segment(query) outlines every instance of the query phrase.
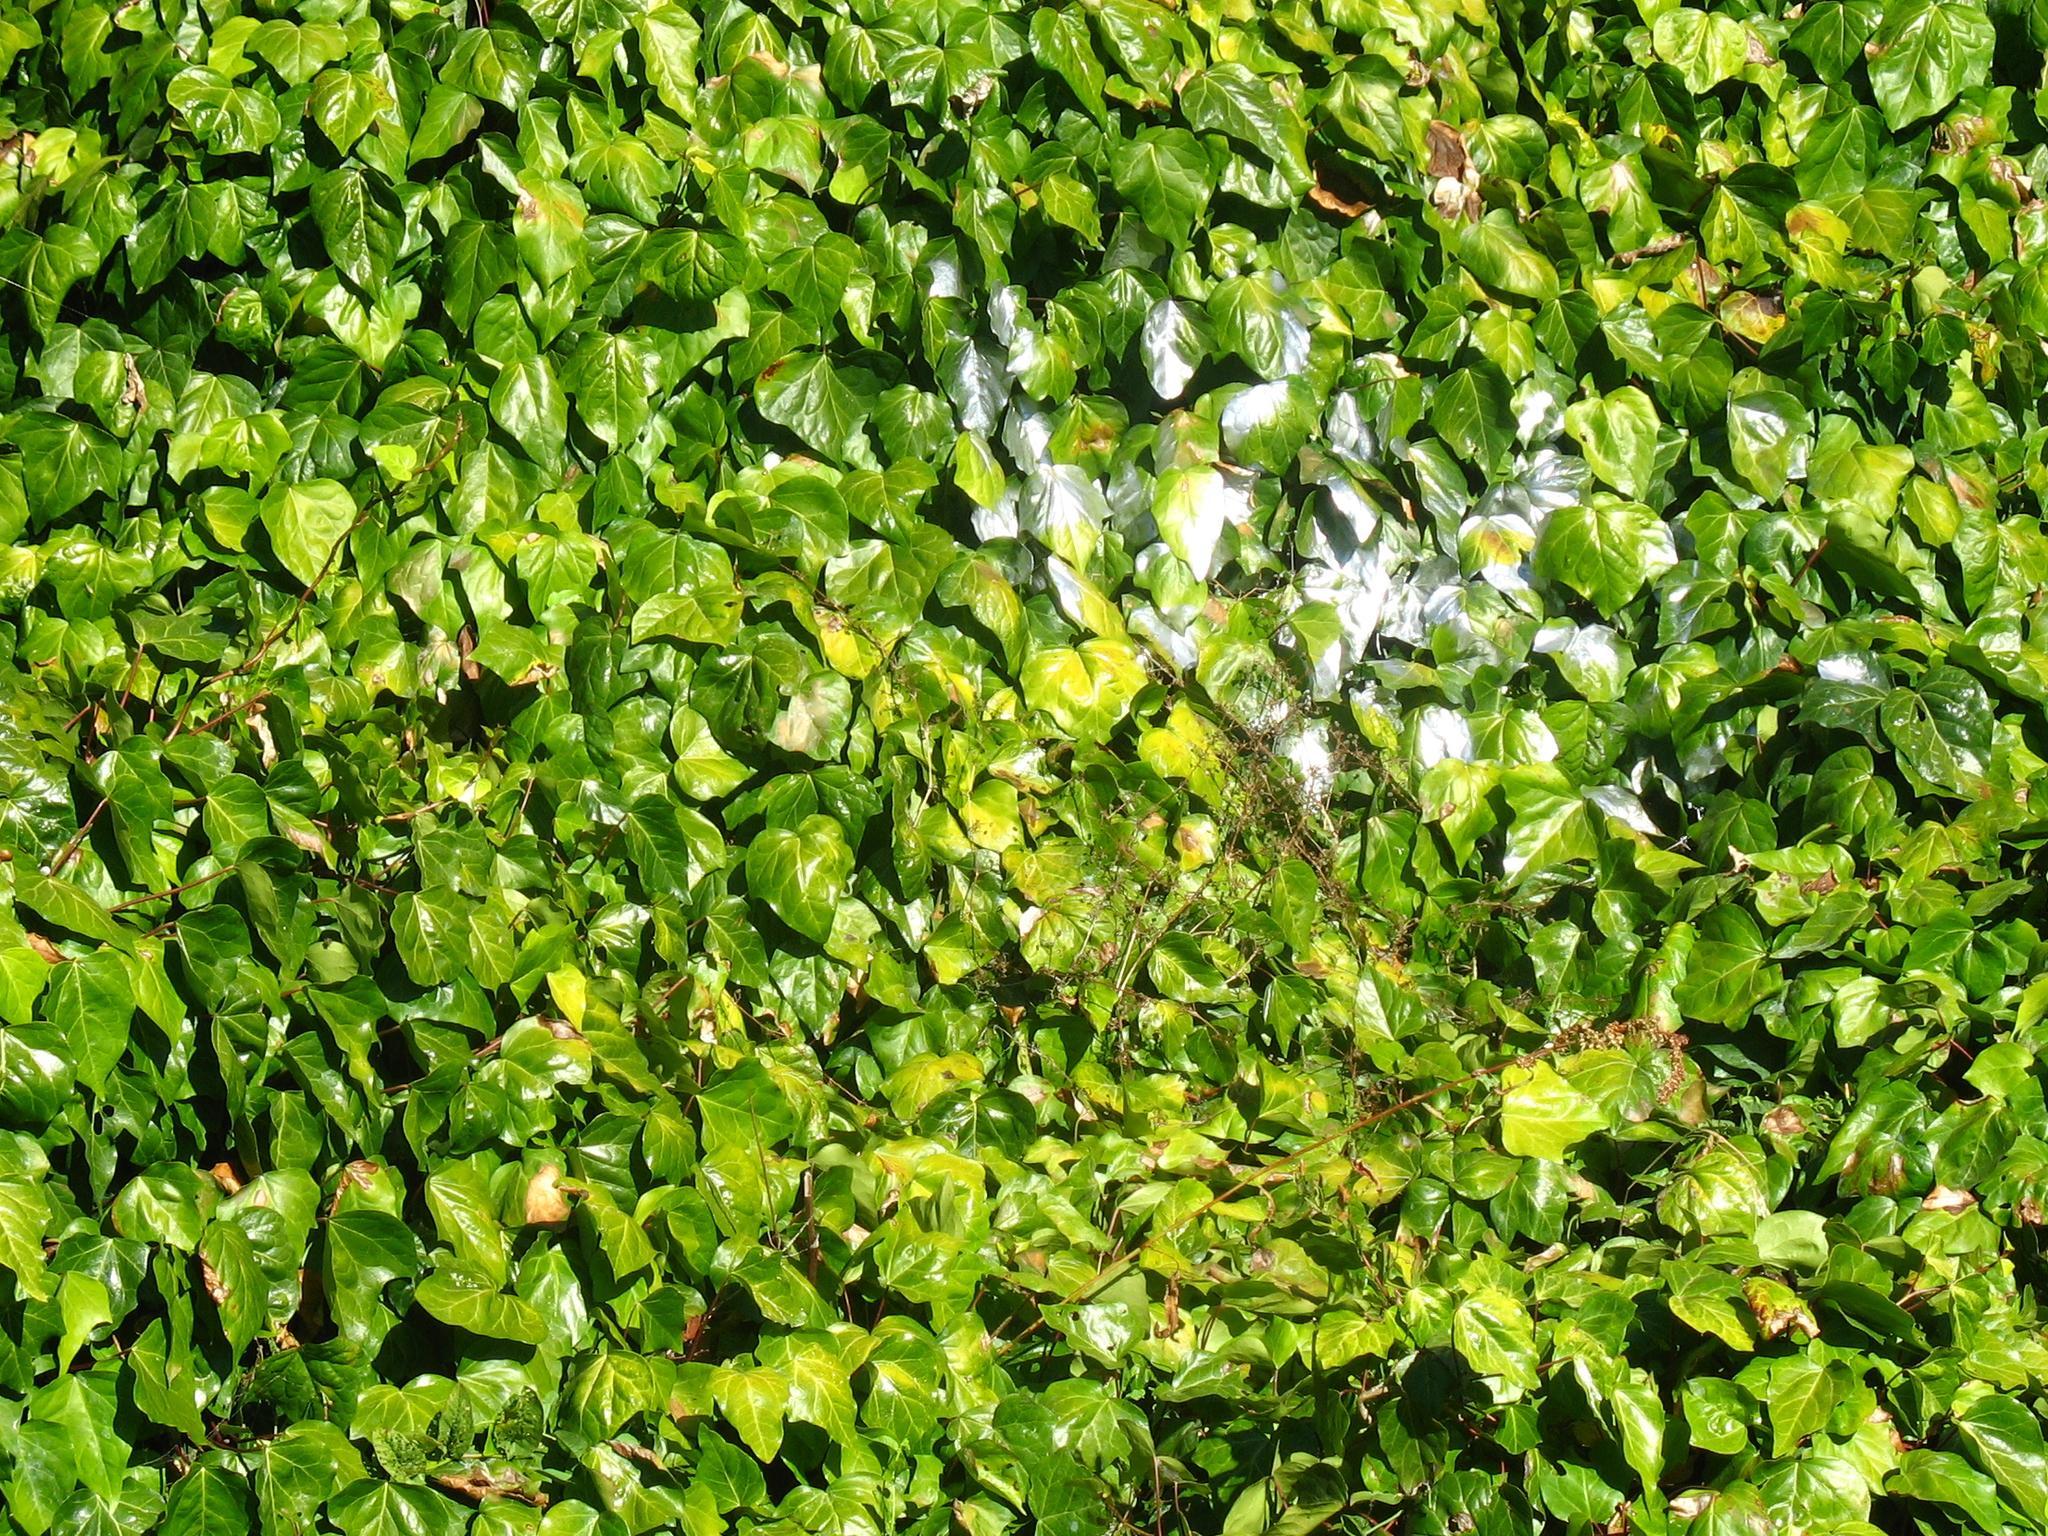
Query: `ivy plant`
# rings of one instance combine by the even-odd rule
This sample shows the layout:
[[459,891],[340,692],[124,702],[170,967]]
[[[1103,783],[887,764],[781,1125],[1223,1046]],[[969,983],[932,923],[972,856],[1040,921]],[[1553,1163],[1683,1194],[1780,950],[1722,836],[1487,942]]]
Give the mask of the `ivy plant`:
[[0,1536],[886,1536],[1849,1535],[2048,1531],[2043,1225],[2048,1223],[2048,560],[2046,0],[276,0],[0,0]]

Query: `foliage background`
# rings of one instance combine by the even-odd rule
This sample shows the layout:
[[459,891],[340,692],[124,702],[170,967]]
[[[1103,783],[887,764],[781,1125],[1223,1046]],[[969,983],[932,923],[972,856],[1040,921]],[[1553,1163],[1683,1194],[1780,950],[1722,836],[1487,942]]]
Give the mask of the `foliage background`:
[[2044,1016],[2043,328],[2048,326],[2040,0],[1488,5],[1431,0],[725,3],[34,0],[0,7],[0,890],[0,1528],[12,1533],[1029,1532],[2008,1531],[2048,1525],[2043,1428]]

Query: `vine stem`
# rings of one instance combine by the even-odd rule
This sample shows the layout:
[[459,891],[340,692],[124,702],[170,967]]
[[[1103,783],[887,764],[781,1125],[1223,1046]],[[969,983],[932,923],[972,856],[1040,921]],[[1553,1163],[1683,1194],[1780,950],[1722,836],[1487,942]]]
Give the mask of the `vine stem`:
[[181,893],[212,884],[234,872],[237,866],[231,865],[203,876],[166,889],[141,895],[119,902],[108,908],[108,912],[118,912],[149,903],[170,898]]
[[[1154,1245],[1182,1231],[1216,1207],[1261,1185],[1317,1152],[1379,1122],[1422,1105],[1445,1092],[1499,1075],[1511,1067],[1529,1065],[1556,1053],[1566,1042],[1556,1039],[1540,1047],[1484,1067],[1358,1117],[1220,1191],[1167,1228],[1149,1235],[1127,1251],[1112,1254],[1090,1279],[1055,1305],[1067,1306],[1086,1302]],[[1007,1353],[1045,1325],[1044,1309],[1015,1338],[1003,1339],[998,1328],[996,1342],[998,1349]]]
[[[166,741],[176,739],[184,730],[192,706],[208,688],[254,671],[279,638],[294,624],[311,600],[320,583],[330,571],[348,539],[369,520],[374,508],[365,510],[335,543],[314,581],[306,586],[290,611],[269,633],[252,655],[234,668],[216,675],[200,685],[186,701],[166,737]],[[80,852],[89,833],[111,802],[103,796],[63,847],[50,867],[49,874],[53,879]],[[257,700],[250,700],[232,708],[207,723],[209,727],[220,722]]]
[[[255,671],[280,638],[292,627],[311,602],[320,585],[330,573],[349,539],[369,521],[379,503],[375,502],[363,510],[331,547],[325,560],[313,579],[300,593],[289,611],[266,635],[255,652],[234,667],[207,680],[188,697],[173,723],[166,740],[176,739],[185,729],[193,705],[209,689]],[[231,715],[251,700],[228,711]]]
[[[239,664],[200,683],[185,701],[165,738],[168,743],[185,731],[192,708],[209,689],[255,671],[280,638],[296,623],[333,569],[350,539],[384,506],[393,502],[400,487],[395,485],[380,491],[335,541],[312,581],[306,584],[287,614],[266,635],[255,652]],[[52,862],[48,875],[54,879],[81,850],[90,831],[111,802],[103,796]],[[199,730],[207,730],[267,697],[267,690],[233,706],[208,720]],[[435,470],[459,444],[464,433],[459,423],[447,443],[421,473]],[[129,685],[122,695],[124,704],[133,685],[134,670],[131,666]]]
[[[267,633],[255,652],[235,666],[204,681],[186,699],[165,740],[176,739],[186,728],[190,712],[200,697],[210,689],[255,671],[278,641],[294,626],[331,572],[351,538],[366,525],[380,509],[395,502],[404,482],[382,488],[331,546],[326,557],[313,579],[307,583],[285,616]],[[459,445],[464,434],[460,422],[447,442],[414,478],[423,479],[435,471]],[[209,720],[200,730],[208,729],[262,699],[263,694],[234,706]]]
[[63,847],[50,866],[48,874],[52,878],[57,877],[69,861],[78,854],[91,830],[110,802],[103,797]]

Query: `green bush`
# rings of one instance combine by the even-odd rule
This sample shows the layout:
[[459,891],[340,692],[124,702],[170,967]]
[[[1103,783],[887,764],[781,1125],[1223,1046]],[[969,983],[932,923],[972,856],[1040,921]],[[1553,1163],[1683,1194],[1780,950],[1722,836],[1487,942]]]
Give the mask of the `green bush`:
[[1098,1536],[1942,1533],[2048,1529],[2042,1231],[2046,1221],[2048,540],[2043,534],[2048,138],[2039,115],[2048,0],[1608,0],[1547,8],[1476,0],[530,0],[0,0],[0,1227],[0,1534]]

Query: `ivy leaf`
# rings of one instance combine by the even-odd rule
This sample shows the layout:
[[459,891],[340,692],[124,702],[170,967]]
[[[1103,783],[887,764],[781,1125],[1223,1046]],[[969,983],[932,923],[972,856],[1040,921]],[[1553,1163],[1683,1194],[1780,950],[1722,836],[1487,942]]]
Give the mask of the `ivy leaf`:
[[309,193],[310,205],[328,254],[340,271],[361,289],[372,292],[385,283],[400,241],[400,221],[375,186],[369,173],[355,166],[345,166],[322,174],[314,181]]
[[626,821],[628,843],[640,881],[649,892],[687,898],[703,873],[718,865],[706,861],[723,852],[723,841],[703,817],[660,796],[648,796],[636,802]]
[[1537,1387],[1537,1358],[1534,1328],[1525,1307],[1515,1296],[1488,1286],[1461,1300],[1452,1318],[1455,1347],[1476,1374],[1499,1377],[1510,1386],[1531,1391]]
[[308,98],[309,112],[337,151],[345,155],[392,105],[388,90],[373,71],[332,68],[324,70],[313,83]]
[[239,1359],[262,1328],[267,1314],[267,1283],[260,1273],[255,1249],[247,1234],[238,1226],[218,1221],[210,1223],[200,1245],[200,1257],[205,1267],[207,1292],[219,1310],[221,1325],[233,1354]]
[[749,890],[792,928],[821,943],[831,935],[838,901],[853,873],[854,858],[838,822],[827,816],[811,815],[793,827],[769,827],[757,835],[749,846],[744,862]]
[[1562,507],[1552,514],[1536,546],[1535,563],[1538,574],[1566,585],[1591,601],[1603,617],[1614,617],[1647,582],[1677,562],[1669,531],[1649,508],[1640,503],[1596,493],[1583,504]]
[[1595,473],[1627,497],[1640,499],[1649,493],[1654,475],[1658,421],[1650,398],[1634,386],[1625,386],[1609,395],[1576,402],[1565,412],[1565,427],[1579,443]]
[[1513,1069],[1503,1080],[1501,1133],[1503,1149],[1513,1155],[1560,1160],[1573,1145],[1607,1126],[1607,1115],[1548,1064],[1539,1062],[1527,1068]]
[[1892,1491],[1923,1501],[1946,1504],[1963,1511],[1978,1529],[1990,1536],[2004,1528],[2008,1519],[2000,1507],[1996,1481],[1975,1469],[1955,1453],[1920,1449],[1906,1452],[1887,1484]]
[[1701,96],[1738,73],[1747,61],[1747,33],[1738,20],[1720,13],[1681,7],[1659,13],[1652,27],[1652,41],[1658,56],[1678,70],[1688,91]]
[[781,1370],[766,1367],[742,1368],[720,1367],[712,1374],[711,1391],[719,1410],[752,1452],[763,1462],[774,1462],[783,1440],[786,1405],[791,1389],[790,1378]]
[[867,416],[861,402],[825,355],[813,352],[787,358],[762,373],[755,383],[755,402],[764,419],[786,428],[813,447],[833,457],[842,459],[857,456],[858,433]]
[[280,484],[265,497],[259,517],[280,562],[291,576],[307,586],[316,582],[336,557],[342,542],[356,524],[359,510],[346,487],[332,480],[318,479],[294,485]]
[[340,27],[324,22],[296,22],[285,18],[262,22],[249,37],[248,48],[271,65],[289,88],[307,84],[327,65],[344,56],[348,48],[346,36]]
[[1195,131],[1223,133],[1278,165],[1303,190],[1310,181],[1303,126],[1297,116],[1268,83],[1241,63],[1225,61],[1198,72],[1180,86],[1182,108]]
[[1788,1455],[1826,1423],[1840,1398],[1840,1382],[1831,1365],[1801,1356],[1776,1362],[1771,1369],[1766,1399],[1772,1427],[1774,1456]]
[[1990,64],[1995,41],[1992,24],[1980,9],[1946,0],[1907,0],[1886,8],[1884,20],[1866,47],[1871,86],[1888,124],[1896,131],[1947,106],[1962,90],[1981,81]]
[[438,1320],[482,1337],[535,1345],[545,1344],[550,1330],[532,1305],[518,1297],[500,1294],[487,1285],[470,1283],[469,1278],[452,1269],[438,1269],[421,1281],[414,1292],[417,1303]]
[[1194,135],[1182,129],[1148,129],[1118,147],[1112,154],[1112,174],[1117,189],[1130,203],[1150,231],[1176,248],[1186,247],[1214,188],[1208,153]]
[[204,1465],[196,1467],[172,1486],[159,1530],[179,1536],[226,1536],[232,1532],[245,1532],[253,1526],[253,1502],[246,1482],[221,1466]]
[[661,364],[653,352],[631,336],[593,336],[574,353],[566,367],[565,384],[582,420],[610,448],[616,449],[636,438],[656,406]]
[[1694,944],[1686,976],[1677,989],[1676,1000],[1687,1016],[1711,1023],[1738,1023],[1760,1002],[1783,983],[1770,965],[1759,927],[1742,912],[1723,911],[1708,931],[1712,936]]
[[1810,60],[1824,82],[1839,82],[1854,62],[1862,57],[1864,46],[1881,21],[1884,8],[1873,0],[1825,0],[1807,11],[1787,44]]
[[9,439],[20,451],[21,474],[31,505],[31,515],[43,523],[61,517],[93,496],[112,493],[123,475],[124,457],[117,441],[91,424],[38,412],[26,413],[7,429]]
[[394,1280],[409,1279],[417,1273],[421,1257],[419,1239],[395,1217],[378,1210],[340,1212],[326,1222],[325,1241],[328,1292],[334,1315],[344,1337],[361,1340],[372,1338],[381,1287]]
[[2048,1450],[2044,1450],[2043,1432],[2037,1418],[2017,1403],[1994,1395],[1978,1397],[1952,1416],[1968,1457],[1984,1472],[1990,1474],[2014,1505],[2038,1522],[2048,1517],[2048,1485],[2042,1478],[2048,1471]]
[[1033,53],[1041,64],[1057,73],[1077,101],[1095,118],[1102,121],[1107,113],[1104,92],[1107,76],[1095,49],[1085,18],[1076,12],[1047,7],[1033,13],[1030,30]]
[[1796,397],[1783,391],[1761,390],[1729,399],[1727,414],[1728,439],[1736,471],[1760,494],[1771,498],[1780,495],[1789,480],[1804,475],[1807,450],[1808,415]]
[[515,110],[533,86],[539,70],[538,48],[532,38],[511,26],[485,26],[461,31],[441,72],[441,81],[509,110]]
[[465,1528],[467,1518],[461,1506],[449,1498],[424,1487],[368,1477],[351,1484],[336,1494],[327,1506],[327,1513],[343,1536],[453,1536]]
[[1502,463],[1514,440],[1512,404],[1505,379],[1491,368],[1464,368],[1449,376],[1438,389],[1431,406],[1431,422],[1460,456],[1490,472]]
[[26,1296],[38,1301],[49,1299],[53,1289],[43,1249],[43,1239],[51,1214],[45,1192],[36,1184],[21,1178],[0,1178],[0,1264],[13,1273],[15,1282]]

